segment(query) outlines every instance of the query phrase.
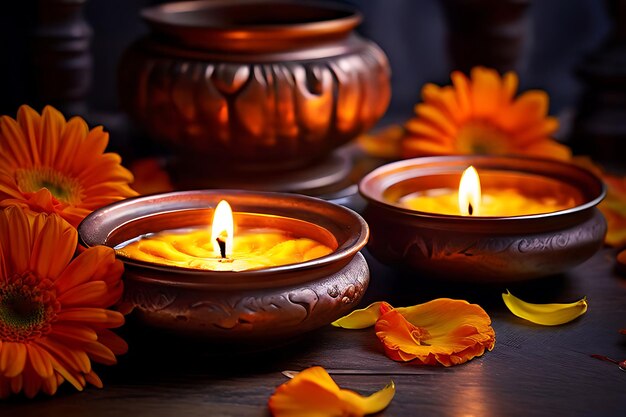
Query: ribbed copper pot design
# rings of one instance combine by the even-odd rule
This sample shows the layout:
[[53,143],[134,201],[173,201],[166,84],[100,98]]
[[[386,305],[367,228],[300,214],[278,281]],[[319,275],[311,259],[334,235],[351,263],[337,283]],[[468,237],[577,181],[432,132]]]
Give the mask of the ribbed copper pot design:
[[145,9],[141,14],[151,27],[151,33],[131,46],[122,59],[119,72],[119,88],[122,103],[133,118],[152,137],[172,145],[178,152],[194,158],[212,158],[212,164],[218,162],[271,169],[300,166],[323,156],[372,126],[384,114],[390,99],[389,66],[385,55],[375,44],[356,35],[352,30],[361,22],[361,16],[351,9],[322,3],[248,0],[176,2]]

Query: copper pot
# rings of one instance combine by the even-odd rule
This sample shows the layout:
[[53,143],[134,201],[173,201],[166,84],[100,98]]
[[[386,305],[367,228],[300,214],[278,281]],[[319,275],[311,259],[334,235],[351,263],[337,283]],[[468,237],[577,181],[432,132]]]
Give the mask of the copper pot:
[[122,104],[136,121],[151,136],[170,145],[190,163],[197,161],[271,170],[301,166],[321,157],[368,129],[384,114],[390,99],[389,66],[385,55],[375,44],[356,35],[353,30],[361,22],[361,15],[350,8],[324,3],[277,0],[218,0],[172,3],[144,9],[141,14],[151,28],[151,33],[131,46],[122,59],[119,72],[119,87]]

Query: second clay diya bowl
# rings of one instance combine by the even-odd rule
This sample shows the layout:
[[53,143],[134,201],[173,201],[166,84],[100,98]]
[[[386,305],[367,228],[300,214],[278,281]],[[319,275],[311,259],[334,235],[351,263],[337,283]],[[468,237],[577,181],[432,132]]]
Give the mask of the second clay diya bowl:
[[[537,278],[561,273],[591,257],[602,245],[606,230],[606,221],[596,206],[604,197],[606,192],[603,183],[591,173],[574,165],[547,160],[510,157],[476,156],[446,156],[417,158],[389,164],[376,169],[365,177],[360,184],[360,192],[368,202],[364,215],[372,231],[368,250],[383,263],[407,267],[424,276],[476,283],[503,283]],[[548,213],[502,217],[476,217],[422,212],[403,207],[400,201],[407,195],[433,189],[458,187],[460,175],[471,164],[480,172],[483,187],[513,187],[530,196],[573,199],[574,203],[571,208]]]
[[276,344],[328,324],[352,310],[361,299],[369,283],[369,268],[360,250],[368,241],[369,229],[364,220],[351,210],[315,198],[289,194],[220,190],[205,190],[168,193],[125,200],[94,211],[79,226],[79,239],[84,246],[105,245],[113,247],[139,236],[164,230],[192,227],[209,223],[216,205],[223,198],[235,208],[235,220],[237,224],[297,231],[298,235],[337,246],[331,254],[301,263],[238,272],[197,270],[165,265],[120,257],[125,265],[123,307],[132,309],[141,323],[181,335],[218,342],[243,342]]

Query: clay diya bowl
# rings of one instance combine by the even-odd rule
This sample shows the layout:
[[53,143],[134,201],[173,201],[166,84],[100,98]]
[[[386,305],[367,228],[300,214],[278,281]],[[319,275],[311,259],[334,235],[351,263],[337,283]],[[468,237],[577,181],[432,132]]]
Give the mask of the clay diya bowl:
[[[407,267],[426,277],[438,277],[456,281],[501,283],[531,279],[561,273],[591,257],[602,245],[606,229],[606,221],[596,206],[605,196],[605,185],[591,173],[574,165],[547,160],[511,157],[473,156],[420,157],[388,164],[372,171],[359,184],[360,192],[367,201],[364,216],[371,228],[371,238],[367,247],[375,257],[384,263]],[[483,187],[513,187],[530,196],[551,196],[555,198],[574,198],[575,207],[549,213],[506,217],[470,217],[422,212],[403,207],[399,202],[403,197],[416,192],[441,188],[457,189],[462,171],[470,165],[476,167],[480,174]]]
[[119,256],[125,265],[123,307],[134,310],[134,314],[141,323],[182,335],[218,342],[264,342],[276,344],[325,325],[346,314],[359,303],[369,283],[369,270],[366,262],[359,250],[366,244],[369,233],[367,224],[360,216],[349,209],[310,197],[289,194],[220,190],[205,190],[168,193],[125,200],[94,211],[79,226],[79,239],[84,246],[105,245],[112,247],[145,234],[172,229],[208,225],[218,202],[224,198],[234,207],[236,224],[292,230],[297,234],[337,247],[331,254],[307,262],[239,272],[209,271],[162,265]]

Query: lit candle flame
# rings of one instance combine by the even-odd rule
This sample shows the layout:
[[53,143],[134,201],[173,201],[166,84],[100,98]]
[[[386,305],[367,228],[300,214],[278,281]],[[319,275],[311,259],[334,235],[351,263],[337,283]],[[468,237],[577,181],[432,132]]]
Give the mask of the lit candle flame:
[[[233,249],[234,227],[234,223],[232,210],[229,204],[225,200],[221,200],[217,206],[214,213],[211,229],[211,240],[213,243],[213,249],[217,256],[221,256],[223,258],[232,255]],[[219,247],[222,242],[223,248]]]
[[460,213],[464,216],[476,216],[480,215],[481,195],[481,189],[480,180],[476,170],[473,166],[469,166],[464,172],[460,180],[458,198]]

